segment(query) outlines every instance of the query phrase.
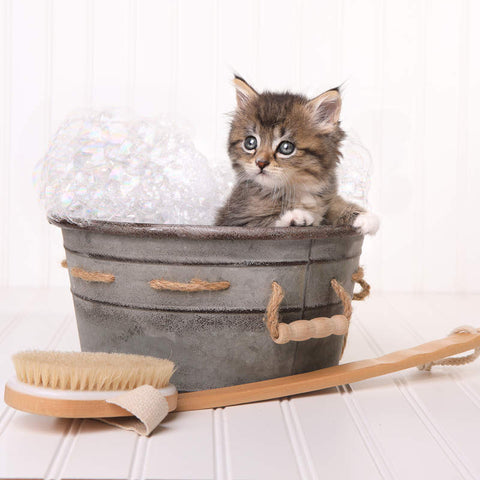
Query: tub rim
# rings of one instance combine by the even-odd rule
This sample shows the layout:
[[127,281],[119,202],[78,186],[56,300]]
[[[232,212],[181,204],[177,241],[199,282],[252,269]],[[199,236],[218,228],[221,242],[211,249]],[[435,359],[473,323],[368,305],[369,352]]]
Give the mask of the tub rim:
[[363,236],[359,231],[350,226],[339,226],[299,227],[247,227],[225,226],[183,225],[155,224],[126,223],[94,220],[86,224],[77,224],[63,218],[48,216],[48,222],[63,229],[74,230],[95,233],[142,237],[165,238],[176,238],[206,240],[245,240],[256,239],[263,240],[276,239],[280,240],[303,239],[323,239],[328,238],[359,237]]

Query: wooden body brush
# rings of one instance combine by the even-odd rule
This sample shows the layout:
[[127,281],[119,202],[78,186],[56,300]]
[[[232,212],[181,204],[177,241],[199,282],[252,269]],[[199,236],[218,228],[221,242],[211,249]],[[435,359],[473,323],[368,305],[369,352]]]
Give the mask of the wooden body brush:
[[132,413],[108,401],[124,393],[145,385],[150,385],[159,391],[166,399],[169,411],[175,410],[177,405],[177,389],[169,383],[174,370],[174,363],[168,360],[138,355],[109,353],[37,351],[18,352],[12,357],[17,375],[8,381],[5,387],[5,402],[13,408],[31,413],[66,418],[99,418],[131,416]]
[[[13,356],[17,377],[8,382],[5,389],[5,401],[11,407],[32,413],[71,418],[93,418],[132,415],[128,411],[106,402],[109,398],[145,384],[158,388],[167,399],[169,410],[186,411],[228,406],[265,400],[315,391],[382,375],[421,365],[428,365],[445,359],[442,364],[458,365],[472,361],[480,354],[480,332],[470,327],[461,328],[448,337],[372,359],[354,362],[306,373],[241,385],[194,392],[177,394],[175,387],[168,384],[175,368],[171,361],[135,355],[74,352],[23,352]],[[446,358],[473,349],[475,353],[465,358]]]

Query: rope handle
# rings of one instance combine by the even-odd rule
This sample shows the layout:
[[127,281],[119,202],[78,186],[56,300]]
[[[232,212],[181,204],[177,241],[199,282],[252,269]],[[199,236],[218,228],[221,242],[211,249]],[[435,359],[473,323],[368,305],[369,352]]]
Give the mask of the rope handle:
[[188,283],[175,282],[162,279],[154,279],[149,282],[150,287],[157,290],[163,290],[187,292],[214,291],[219,291],[228,289],[231,286],[229,281],[223,281],[210,282],[195,278]]
[[[264,318],[264,322],[268,330],[273,341],[278,344],[283,344],[293,341],[304,341],[313,338],[324,338],[331,335],[347,335],[352,312],[352,299],[341,284],[335,279],[331,279],[331,285],[343,305],[344,310],[343,315],[335,315],[331,317],[320,317],[309,320],[298,320],[287,324],[279,321],[279,311],[281,303],[284,297],[284,292],[281,286],[276,282],[272,282],[272,293],[269,300]],[[370,285],[363,279],[364,271],[360,266],[352,276],[352,280],[360,285],[362,289],[359,293],[352,296],[356,300],[362,300],[368,296],[370,292]],[[345,337],[344,346],[346,342]]]

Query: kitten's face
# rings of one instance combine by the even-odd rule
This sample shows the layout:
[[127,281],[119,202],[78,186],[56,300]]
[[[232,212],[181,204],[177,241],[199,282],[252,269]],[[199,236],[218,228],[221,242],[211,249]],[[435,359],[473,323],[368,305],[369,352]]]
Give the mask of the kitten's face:
[[288,93],[280,94],[267,92],[258,95],[244,80],[237,77],[234,82],[237,89],[237,108],[232,122],[229,140],[229,152],[233,166],[240,178],[247,178],[267,188],[286,187],[320,192],[336,164],[338,157],[338,149],[343,133],[338,125],[338,117],[340,110],[340,96],[336,90],[329,91],[319,97],[309,101],[305,97]]

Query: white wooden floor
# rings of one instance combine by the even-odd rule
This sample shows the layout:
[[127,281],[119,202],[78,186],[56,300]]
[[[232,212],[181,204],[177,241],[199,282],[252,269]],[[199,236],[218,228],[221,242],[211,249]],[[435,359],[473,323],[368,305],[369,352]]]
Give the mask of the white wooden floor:
[[[415,370],[290,399],[222,409],[174,414],[148,439],[90,420],[60,420],[15,412],[0,401],[0,478],[91,479],[289,479],[427,479],[480,479],[480,361],[455,370],[441,367],[429,373]],[[480,325],[478,310],[480,295],[436,295],[374,294],[365,303],[357,303],[347,351],[342,361],[362,359],[444,336],[455,326],[466,324]],[[69,292],[62,290],[0,289],[0,381],[12,375],[11,353],[26,348],[78,349],[78,341]]]

